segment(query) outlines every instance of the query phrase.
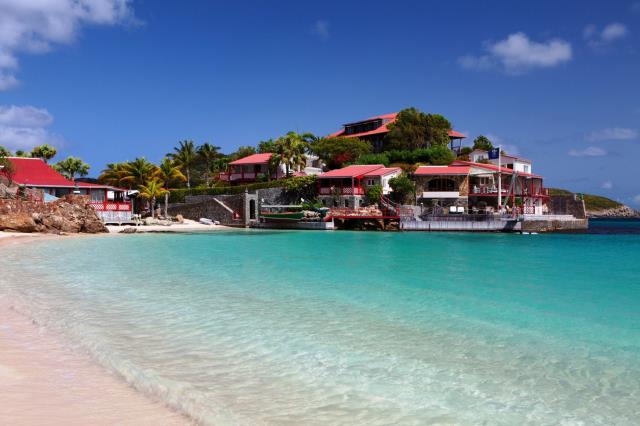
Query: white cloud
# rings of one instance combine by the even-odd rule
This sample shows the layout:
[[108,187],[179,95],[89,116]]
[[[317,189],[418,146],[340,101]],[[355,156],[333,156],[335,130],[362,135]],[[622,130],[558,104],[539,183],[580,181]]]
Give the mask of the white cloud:
[[603,182],[601,186],[602,189],[612,189],[613,187],[613,182],[609,180],[604,182]]
[[585,149],[579,150],[573,149],[568,152],[569,156],[580,157],[592,157],[603,156],[608,153],[603,149],[598,147],[590,146]]
[[587,41],[588,45],[594,48],[599,48],[611,43],[619,39],[625,38],[629,33],[629,29],[623,24],[618,22],[614,22],[607,25],[599,32],[598,29],[595,25],[591,24],[585,27],[583,31],[583,36]]
[[637,139],[639,135],[637,130],[629,128],[614,127],[592,132],[586,136],[586,140],[591,142],[595,142],[615,140],[632,140]]
[[632,199],[632,200],[635,204],[640,205],[640,194],[635,196]]
[[572,48],[569,42],[559,39],[552,39],[545,42],[538,42],[530,40],[527,35],[521,32],[509,35],[506,39],[493,43],[486,43],[484,48],[487,53],[479,56],[473,55],[468,55],[458,58],[458,62],[463,68],[481,70],[499,68],[510,74],[521,74],[531,69],[538,68],[547,68],[554,67],[569,61],[572,57]]
[[29,150],[35,146],[45,143],[60,146],[64,141],[61,137],[51,133],[47,129],[53,122],[53,117],[47,110],[31,106],[6,106],[0,105],[0,145],[4,146],[12,150],[20,149]]
[[624,24],[618,23],[611,23],[602,30],[601,37],[604,41],[609,42],[613,41],[617,39],[626,37],[628,33],[628,29]]
[[47,52],[56,45],[73,43],[81,27],[85,25],[113,25],[128,21],[133,22],[133,14],[130,4],[132,0],[0,0],[0,90],[6,90],[18,85],[18,81],[14,74],[19,65],[17,55],[24,52],[33,54]]
[[324,20],[317,20],[314,24],[312,28],[312,33],[316,35],[322,39],[328,39],[330,36],[330,24],[328,21]]

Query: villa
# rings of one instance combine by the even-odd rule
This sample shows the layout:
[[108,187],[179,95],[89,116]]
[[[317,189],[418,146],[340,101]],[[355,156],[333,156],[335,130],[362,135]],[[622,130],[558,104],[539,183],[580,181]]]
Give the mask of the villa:
[[359,207],[363,204],[362,200],[366,193],[367,188],[376,185],[380,185],[383,190],[383,194],[387,194],[391,192],[389,184],[389,180],[400,175],[402,171],[399,167],[386,167],[383,165],[379,164],[377,165],[353,165],[331,171],[318,175],[318,199],[324,206],[355,208]]
[[[390,130],[388,126],[396,121],[398,112],[371,117],[367,119],[355,122],[344,124],[342,129],[328,136],[329,138],[338,137],[356,137],[363,140],[369,141],[372,145],[375,152],[380,152],[383,150],[385,137]],[[465,135],[452,129],[449,133],[449,137],[451,141],[451,149],[458,152],[461,144],[461,140],[465,138]]]
[[41,190],[43,194],[43,201],[46,202],[65,195],[72,194],[86,195],[90,197],[92,205],[101,219],[106,223],[123,223],[131,221],[132,211],[132,204],[127,198],[125,189],[105,185],[71,181],[59,173],[40,158],[8,157],[14,168],[14,172],[11,176],[12,182],[22,187],[27,188]]
[[[284,165],[280,164],[275,170],[271,170],[270,162],[273,155],[272,153],[261,153],[249,155],[229,163],[227,171],[220,173],[219,179],[226,182],[237,184],[246,184],[268,179],[269,173],[271,173],[270,178],[274,180],[280,179],[286,177],[286,169]],[[306,167],[302,168],[298,168],[292,173],[295,175],[315,175],[322,172],[319,162],[319,158],[314,155],[307,155]]]
[[516,168],[502,167],[489,163],[481,163],[457,160],[447,166],[420,166],[415,172],[417,204],[426,208],[434,213],[485,213],[516,212],[526,215],[541,215],[545,213],[545,206],[549,196],[541,176],[523,171],[526,165],[530,171],[531,163],[514,161],[510,164]]

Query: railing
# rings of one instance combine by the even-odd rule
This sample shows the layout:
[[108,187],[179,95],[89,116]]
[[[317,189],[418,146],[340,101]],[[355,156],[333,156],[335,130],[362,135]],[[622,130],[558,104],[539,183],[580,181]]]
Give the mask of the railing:
[[252,181],[265,176],[265,173],[246,172],[244,173],[234,173],[224,172],[219,174],[219,179],[223,181],[233,182],[234,181]]
[[93,201],[89,204],[97,211],[125,211],[123,212],[131,211],[131,203],[125,202],[117,202],[109,201],[99,202]]
[[361,187],[341,187],[343,188],[337,187],[320,187],[319,192],[320,195],[331,195],[335,194],[340,195],[365,195],[365,190]]
[[438,215],[426,214],[421,216],[422,221],[459,222],[477,222],[494,221],[504,219],[513,219],[513,216],[509,215],[481,214],[458,214]]

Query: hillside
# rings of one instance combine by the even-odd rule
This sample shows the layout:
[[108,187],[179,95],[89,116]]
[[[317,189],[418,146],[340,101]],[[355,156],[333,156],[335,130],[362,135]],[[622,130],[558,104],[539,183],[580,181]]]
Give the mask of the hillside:
[[[640,212],[637,211],[614,200],[602,196],[590,194],[582,194],[587,212],[588,215],[592,217],[640,217]],[[571,195],[575,193],[564,189],[554,188],[549,188],[550,195]]]

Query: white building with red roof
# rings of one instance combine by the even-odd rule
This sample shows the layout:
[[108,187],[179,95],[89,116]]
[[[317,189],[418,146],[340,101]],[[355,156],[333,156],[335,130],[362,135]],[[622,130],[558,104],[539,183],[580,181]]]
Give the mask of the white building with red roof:
[[[342,129],[329,135],[330,138],[337,137],[357,138],[369,141],[373,145],[374,151],[379,152],[383,150],[384,140],[385,136],[390,130],[388,126],[396,121],[399,113],[398,112],[371,117],[360,121],[344,124]],[[449,131],[449,137],[451,141],[451,149],[458,148],[457,144],[454,148],[454,141],[459,141],[467,136],[454,130]]]
[[376,165],[353,165],[323,173],[318,175],[318,198],[325,206],[355,208],[360,207],[363,203],[363,198],[366,194],[367,188],[376,185],[381,185],[384,194],[388,194],[391,190],[389,184],[389,180],[400,175],[402,171],[399,167],[386,167],[380,163]]
[[40,158],[7,157],[13,166],[13,171],[7,178],[19,186],[32,189],[38,189],[48,196],[59,197],[74,193],[89,196],[92,204],[101,219],[106,223],[126,223],[131,221],[132,211],[131,203],[127,198],[125,189],[105,185],[71,181],[59,173]]
[[519,168],[499,167],[493,164],[457,160],[447,166],[420,166],[414,173],[417,203],[432,212],[479,213],[489,213],[510,212],[528,215],[542,215],[549,197],[541,176],[526,172]]

